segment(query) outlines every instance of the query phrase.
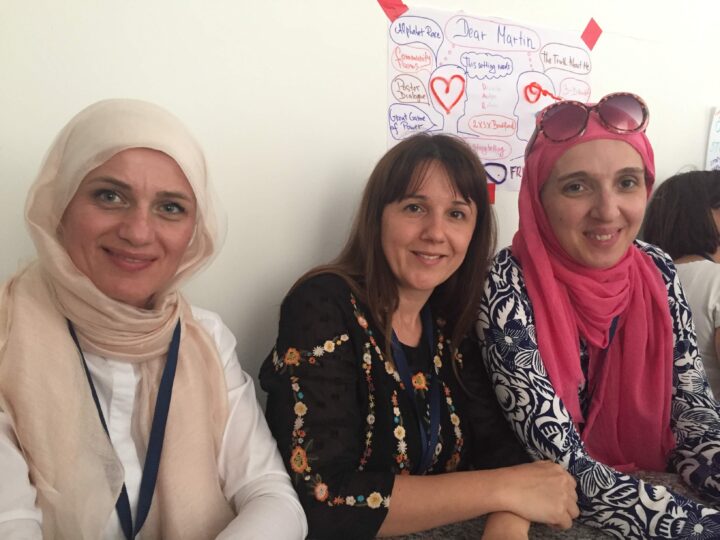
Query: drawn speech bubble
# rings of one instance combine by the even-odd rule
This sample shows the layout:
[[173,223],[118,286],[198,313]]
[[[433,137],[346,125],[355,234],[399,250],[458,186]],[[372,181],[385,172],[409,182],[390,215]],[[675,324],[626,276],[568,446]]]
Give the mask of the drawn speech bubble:
[[400,45],[405,45],[415,43],[427,45],[434,53],[437,58],[438,51],[443,41],[443,33],[439,25],[434,21],[428,18],[416,16],[401,16],[392,23],[389,30],[391,39],[396,43]]
[[428,95],[427,90],[422,82],[418,78],[411,75],[402,74],[395,77],[391,83],[391,91],[396,100],[405,103],[428,103]]
[[494,115],[488,114],[486,115],[478,115],[471,118],[468,124],[469,128],[474,132],[484,136],[495,137],[508,137],[514,135],[517,129],[517,124],[515,119],[499,115]]
[[513,71],[513,63],[510,58],[499,55],[484,53],[468,52],[461,55],[460,62],[467,70],[469,77],[481,80],[484,79],[496,79],[510,75]]
[[512,150],[511,144],[505,141],[488,139],[472,138],[466,138],[465,140],[469,145],[478,155],[482,161],[493,159],[498,159],[507,158],[510,154]]
[[397,46],[393,51],[391,57],[391,61],[394,68],[399,71],[410,72],[417,72],[423,69],[431,70],[434,66],[434,57],[429,49],[425,46],[420,47],[404,46]]
[[539,52],[541,60],[546,70],[555,68],[578,74],[586,74],[590,73],[592,67],[590,58],[588,52],[581,48],[558,43],[548,43]]
[[573,78],[565,78],[560,82],[559,89],[559,96],[566,100],[573,100],[587,103],[590,98],[591,92],[590,85],[585,81]]
[[413,134],[427,131],[437,126],[432,121],[426,112],[416,106],[407,104],[392,104],[389,109],[388,115],[389,127],[391,135],[394,139],[399,140]]

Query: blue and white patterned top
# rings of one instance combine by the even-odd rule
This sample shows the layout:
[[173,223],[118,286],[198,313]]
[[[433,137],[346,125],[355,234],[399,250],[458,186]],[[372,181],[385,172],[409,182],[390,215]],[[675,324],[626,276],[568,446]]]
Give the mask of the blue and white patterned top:
[[[551,459],[564,466],[577,480],[581,521],[617,538],[671,538],[720,539],[720,513],[711,507],[691,500],[662,486],[651,485],[596,461],[588,455],[565,407],[553,388],[538,349],[533,309],[526,288],[522,269],[508,248],[498,252],[488,277],[477,325],[478,335],[484,339],[483,356],[499,401],[515,433],[534,459]],[[689,309],[672,261],[658,248],[639,241],[635,244],[654,260],[667,286],[674,337],[674,361],[671,426],[677,445],[670,459],[669,470],[674,470],[705,499],[720,502],[720,406],[712,396],[697,348],[695,332]],[[581,356],[587,356],[586,345],[581,341]]]

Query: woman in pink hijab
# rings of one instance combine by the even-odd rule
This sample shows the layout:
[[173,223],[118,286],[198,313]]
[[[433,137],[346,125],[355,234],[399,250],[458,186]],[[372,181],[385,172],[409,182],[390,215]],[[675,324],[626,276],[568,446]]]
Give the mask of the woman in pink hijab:
[[484,358],[503,409],[514,430],[534,459],[551,459],[565,466],[577,481],[581,521],[619,538],[720,538],[720,513],[661,486],[652,486],[632,476],[635,471],[676,471],[703,499],[720,500],[720,462],[714,457],[720,450],[720,414],[701,367],[690,313],[670,257],[657,248],[636,240],[655,176],[653,150],[644,132],[649,118],[646,104],[634,94],[613,93],[592,106],[564,100],[541,111],[528,149],[519,199],[520,225],[511,247],[498,252],[488,278],[477,327],[484,344]]

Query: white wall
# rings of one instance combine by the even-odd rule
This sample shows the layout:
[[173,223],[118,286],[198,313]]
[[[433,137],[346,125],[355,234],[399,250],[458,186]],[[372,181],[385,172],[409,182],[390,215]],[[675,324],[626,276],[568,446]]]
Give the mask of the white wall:
[[[0,0],[0,281],[7,278],[35,252],[24,227],[22,210],[27,190],[53,137],[70,117],[89,103],[108,97],[133,97],[157,102],[182,117],[204,146],[214,182],[230,218],[226,247],[211,268],[187,286],[191,301],[220,313],[239,339],[238,353],[246,369],[254,376],[274,341],[279,303],[293,280],[310,267],[333,257],[344,242],[359,195],[371,168],[386,148],[386,34],[388,21],[375,0],[94,0]],[[615,90],[635,91],[647,100],[652,114],[648,133],[656,149],[658,178],[664,178],[687,166],[703,167],[711,107],[720,104],[720,72],[717,68],[716,26],[720,18],[720,5],[714,1],[547,0],[543,2],[514,0],[406,0],[408,4],[507,18],[544,27],[581,31],[592,15],[605,30],[593,52],[593,99]],[[496,209],[500,224],[500,246],[509,243],[517,225],[516,194],[498,192]]]

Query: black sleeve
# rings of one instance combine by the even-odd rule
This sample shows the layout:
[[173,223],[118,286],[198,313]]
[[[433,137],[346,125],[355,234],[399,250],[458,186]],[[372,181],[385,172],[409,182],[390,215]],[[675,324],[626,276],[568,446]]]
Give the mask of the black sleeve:
[[467,338],[461,343],[460,352],[463,367],[458,366],[456,377],[459,379],[460,393],[463,397],[463,410],[469,433],[467,438],[469,442],[468,455],[471,466],[476,469],[488,469],[504,467],[532,461],[505,418],[494,392],[493,387],[482,360],[479,345],[475,339]]
[[269,393],[266,416],[308,518],[310,538],[370,539],[375,536],[386,515],[394,480],[393,473],[364,472],[360,464],[365,450],[365,425],[367,413],[367,385],[363,377],[361,344],[351,338],[357,324],[353,316],[349,287],[337,276],[319,276],[304,282],[285,299],[281,308],[279,331],[275,349],[263,364],[260,376],[261,386]]

